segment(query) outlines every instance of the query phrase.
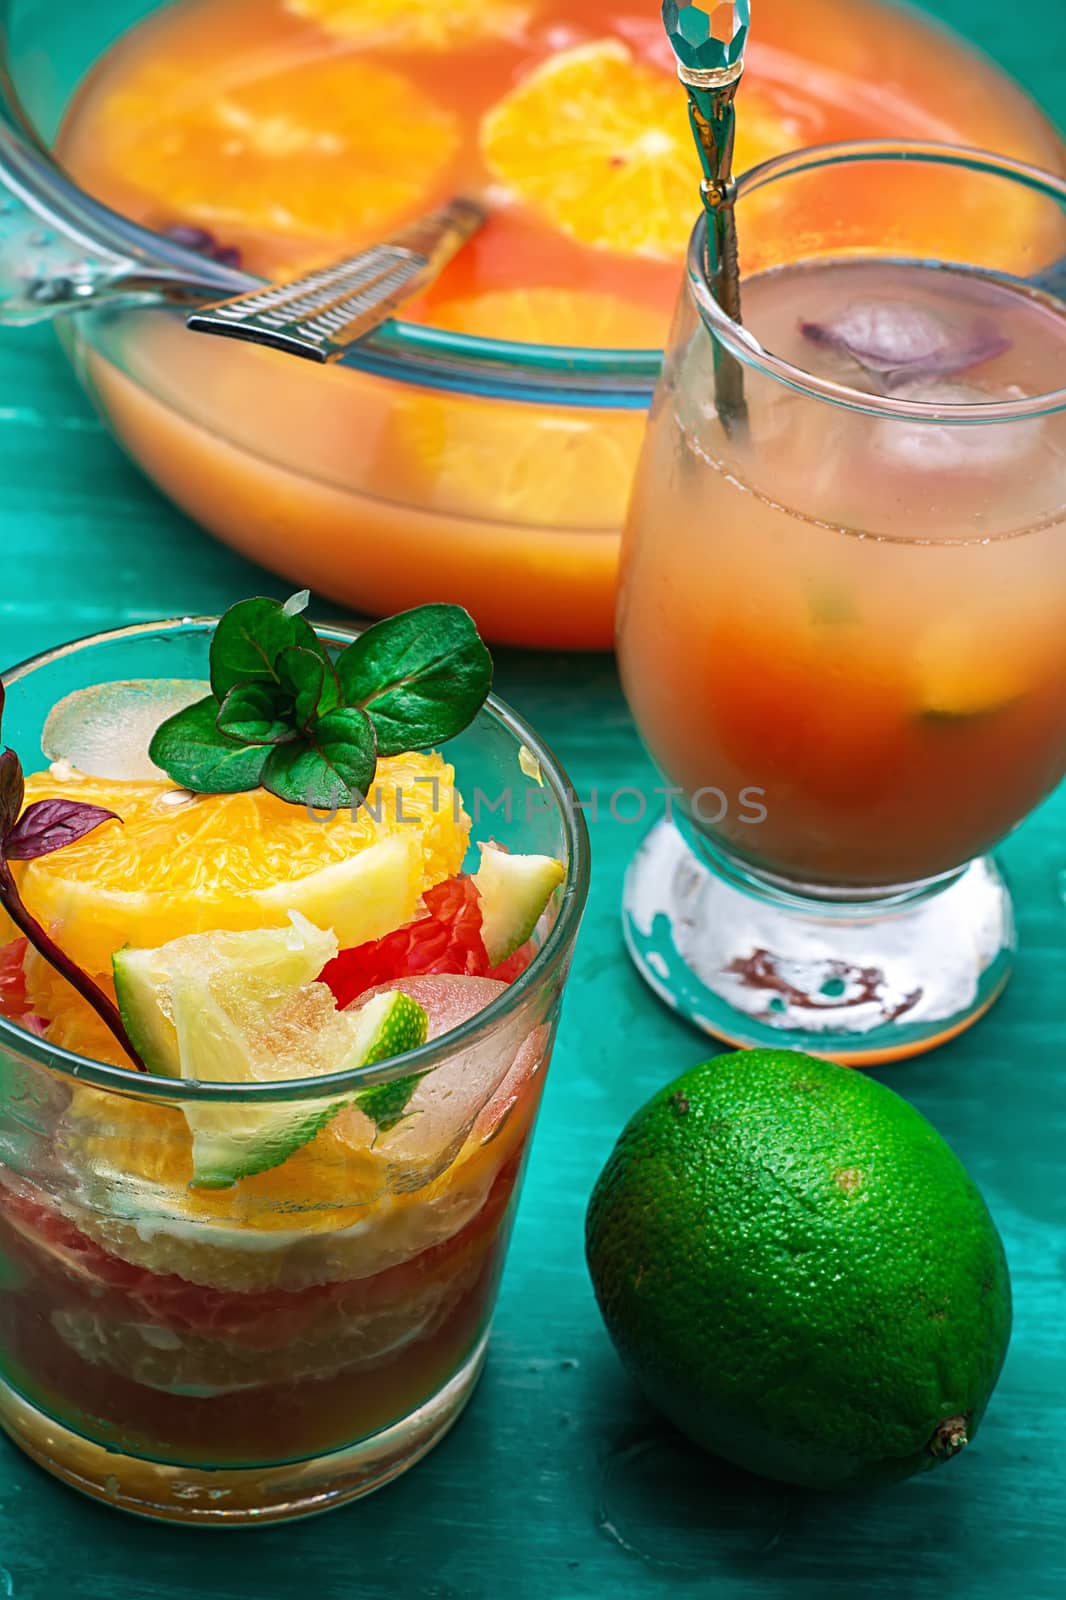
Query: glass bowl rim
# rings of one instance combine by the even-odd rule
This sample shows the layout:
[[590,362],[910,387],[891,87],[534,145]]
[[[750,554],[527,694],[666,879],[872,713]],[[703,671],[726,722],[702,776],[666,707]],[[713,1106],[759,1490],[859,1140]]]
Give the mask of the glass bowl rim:
[[[325,1099],[415,1073],[425,1074],[495,1032],[541,982],[550,980],[568,959],[586,904],[590,882],[590,842],[584,812],[571,781],[557,757],[520,714],[498,697],[491,694],[471,727],[488,717],[513,738],[517,749],[524,745],[538,762],[542,776],[559,809],[569,854],[568,871],[557,915],[544,944],[526,970],[505,991],[464,1024],[384,1064],[306,1079],[288,1079],[269,1084],[204,1083],[199,1080],[172,1080],[92,1060],[45,1041],[0,1015],[0,1044],[73,1081],[151,1101],[259,1105]],[[89,647],[168,631],[205,633],[218,622],[217,616],[188,616],[135,623],[81,637],[37,653],[0,673],[0,681],[7,687],[46,665]],[[331,643],[350,643],[360,629],[315,622],[316,631]]]
[[[939,425],[987,425],[1043,416],[1066,409],[1066,388],[1009,401],[954,405],[871,394],[812,374],[765,349],[747,329],[732,320],[717,302],[707,276],[705,242],[707,218],[698,218],[690,237],[686,265],[686,281],[705,328],[743,364],[808,397],[881,418],[933,422]],[[737,203],[770,183],[819,169],[875,161],[926,162],[936,165],[960,167],[1013,181],[1058,201],[1066,215],[1066,180],[1035,166],[978,149],[925,141],[863,140],[813,146],[760,163],[738,179],[734,190]]]
[[[647,409],[662,366],[663,349],[614,349],[528,343],[487,338],[420,325],[393,318],[351,349],[340,365],[413,384],[466,393],[597,408]],[[194,251],[146,227],[92,196],[65,171],[21,104],[17,86],[4,66],[2,28],[5,0],[0,0],[0,169],[7,173],[16,195],[44,215],[79,248],[116,254],[163,278],[203,277],[205,260]],[[216,267],[219,296],[263,289],[268,281],[242,269]],[[86,299],[78,314],[92,310],[91,298]]]

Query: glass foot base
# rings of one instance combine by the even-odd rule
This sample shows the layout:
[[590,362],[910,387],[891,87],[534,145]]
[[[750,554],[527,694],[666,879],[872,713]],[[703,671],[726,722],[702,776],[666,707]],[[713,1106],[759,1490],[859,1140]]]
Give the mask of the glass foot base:
[[673,823],[663,820],[648,834],[627,873],[623,906],[624,931],[629,951],[646,981],[670,1006],[708,1033],[736,1045],[802,1049],[850,1065],[876,1065],[929,1050],[973,1024],[999,996],[1009,976],[1015,941],[1011,897],[992,859],[977,860],[946,886],[909,898],[863,904],[813,901],[776,891],[737,866],[728,876],[692,847]]
[[276,1523],[320,1514],[373,1492],[410,1468],[437,1444],[457,1420],[471,1396],[482,1371],[488,1340],[487,1331],[457,1374],[415,1413],[359,1444],[317,1458],[275,1467],[208,1470],[155,1462],[105,1449],[58,1424],[0,1380],[0,1427],[36,1463],[68,1485],[93,1498],[124,1511],[163,1521],[206,1526],[245,1526]]

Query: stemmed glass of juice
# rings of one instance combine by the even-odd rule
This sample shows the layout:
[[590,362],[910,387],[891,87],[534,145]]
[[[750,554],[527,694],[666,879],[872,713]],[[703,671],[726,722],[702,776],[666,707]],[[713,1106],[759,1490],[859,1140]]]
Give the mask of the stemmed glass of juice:
[[[737,186],[744,327],[726,318],[707,284],[702,221],[697,227],[625,533],[617,638],[624,686],[644,740],[666,780],[667,810],[632,862],[625,889],[625,935],[638,968],[669,1003],[713,1035],[743,1044],[793,1044],[852,1064],[889,1060],[929,1048],[974,1022],[1005,986],[1014,942],[1010,896],[988,852],[1051,791],[1066,765],[1066,191],[1059,179],[1005,160],[930,145],[829,146],[765,163]],[[725,408],[722,364],[739,364],[745,402]],[[921,245],[938,208],[945,232],[939,260]],[[913,206],[898,205],[899,174],[913,174]]]

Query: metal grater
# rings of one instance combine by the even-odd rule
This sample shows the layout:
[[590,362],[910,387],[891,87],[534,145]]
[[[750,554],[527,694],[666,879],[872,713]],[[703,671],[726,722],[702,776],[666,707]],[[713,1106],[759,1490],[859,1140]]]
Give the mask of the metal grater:
[[412,224],[394,237],[341,262],[284,285],[268,287],[195,310],[186,319],[191,331],[250,341],[321,363],[337,360],[351,344],[372,331],[431,282],[487,218],[483,207],[469,198],[457,198]]

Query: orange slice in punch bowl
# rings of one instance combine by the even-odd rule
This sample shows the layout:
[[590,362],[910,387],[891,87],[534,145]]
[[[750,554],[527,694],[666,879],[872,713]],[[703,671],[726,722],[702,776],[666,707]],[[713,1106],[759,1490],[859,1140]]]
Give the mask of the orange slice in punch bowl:
[[538,0],[283,0],[286,12],[312,21],[356,48],[387,47],[426,50],[447,50],[487,39],[518,39],[538,10]]
[[[420,497],[438,510],[524,525],[578,529],[614,529],[621,525],[644,430],[644,413],[573,407],[565,409],[467,396],[409,390],[400,399],[395,412],[396,441],[409,479],[418,485]],[[661,311],[610,294],[553,288],[496,291],[444,303],[433,311],[434,325],[464,334],[526,343],[605,348],[657,348],[663,335]]]
[[[559,53],[537,67],[486,115],[481,126],[481,151],[493,176],[513,198],[576,242],[599,249],[662,260],[681,258],[698,206],[684,98],[671,75],[641,61],[619,40],[602,40]],[[791,148],[796,140],[791,124],[757,89],[746,95],[738,138],[738,168]]]
[[457,118],[396,70],[350,56],[325,56],[283,64],[254,76],[228,70],[189,75],[187,64],[154,58],[141,61],[102,106],[97,124],[98,158],[123,176],[124,183],[152,200],[161,217],[199,224],[255,255],[257,265],[265,266],[288,251],[301,260],[373,241],[428,207],[443,193],[445,176],[461,141]]
[[467,335],[532,344],[607,349],[659,349],[667,331],[661,308],[632,302],[615,294],[567,288],[535,287],[524,289],[490,291],[445,301],[433,308],[432,321],[435,327]]

